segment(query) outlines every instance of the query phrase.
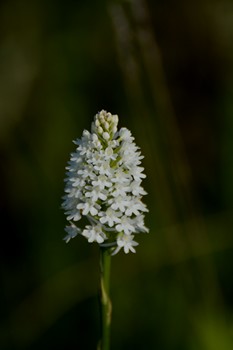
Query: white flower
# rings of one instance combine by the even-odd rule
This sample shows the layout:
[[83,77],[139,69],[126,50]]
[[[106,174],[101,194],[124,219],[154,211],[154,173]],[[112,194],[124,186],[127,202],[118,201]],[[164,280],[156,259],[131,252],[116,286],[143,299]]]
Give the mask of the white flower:
[[89,213],[93,216],[97,215],[98,211],[98,210],[100,206],[97,207],[97,204],[93,203],[92,200],[88,199],[85,200],[87,201],[78,204],[76,207],[77,209],[81,211],[82,209],[82,215],[87,215]]
[[108,160],[101,160],[100,164],[95,164],[94,166],[94,170],[98,172],[101,175],[105,175],[109,177],[111,177],[112,173],[113,172],[111,167],[110,165],[110,161]]
[[149,232],[149,230],[146,226],[145,228],[144,221],[144,215],[139,215],[141,216],[137,216],[135,219],[135,232],[139,233],[140,232]]
[[74,221],[79,221],[81,218],[80,210],[79,212],[77,209],[72,209],[74,210],[68,211],[65,213],[69,216],[67,216],[67,220],[69,221],[73,220]]
[[64,239],[66,242],[67,244],[70,240],[71,239],[77,236],[77,235],[80,231],[80,229],[78,229],[75,225],[71,223],[71,225],[66,227],[65,230],[68,234],[66,235]]
[[107,224],[106,223],[110,226],[108,227],[113,227],[115,223],[118,223],[122,221],[118,218],[123,215],[122,214],[121,212],[118,212],[112,209],[113,208],[109,208],[105,211],[107,212],[100,212],[99,214],[100,218],[100,222],[103,224]]
[[81,180],[86,179],[93,176],[92,169],[93,168],[89,165],[86,165],[86,167],[77,171],[77,175],[78,175],[83,179]]
[[[70,180],[71,184],[73,182],[72,186],[75,187],[72,190],[75,188],[79,190],[83,188],[85,186],[86,182],[84,179],[85,178],[79,177],[81,178],[77,177],[79,178],[71,178]],[[71,189],[69,188],[67,188],[66,192],[71,192]]]
[[117,154],[114,154],[113,148],[110,146],[108,146],[105,150],[103,156],[104,154],[104,158],[107,160],[115,160],[117,156]]
[[95,186],[99,186],[100,189],[104,189],[105,187],[109,187],[108,188],[112,186],[112,184],[108,178],[104,175],[99,175],[96,179],[92,181],[92,185]]
[[128,129],[123,127],[119,132],[119,135],[122,140],[132,141],[130,140],[132,140],[131,133]]
[[128,216],[131,216],[133,214],[137,216],[140,215],[140,212],[144,212],[148,211],[148,210],[145,205],[145,204],[140,201],[140,199],[136,198],[137,199],[133,198],[130,203],[130,204],[126,210],[125,214]]
[[100,244],[103,243],[106,238],[106,236],[102,229],[101,225],[92,226],[88,225],[87,225],[85,229],[83,230],[82,235],[87,238],[89,243],[96,242]]
[[[125,253],[135,252],[134,247],[138,245],[133,239],[132,233],[149,232],[144,223],[144,213],[148,210],[141,199],[146,193],[141,185],[142,179],[146,177],[143,172],[144,168],[140,166],[142,157],[139,148],[135,143],[130,131],[125,128],[117,129],[118,120],[118,116],[102,111],[95,116],[94,121],[91,126],[91,132],[84,130],[81,138],[74,141],[76,148],[75,152],[71,153],[70,161],[68,163],[65,182],[65,193],[64,200],[62,205],[70,225],[66,229],[68,235],[64,238],[67,242],[79,233],[87,239],[89,243],[95,242],[106,247],[110,247],[117,246],[114,251],[115,255],[122,247]],[[86,227],[82,230],[76,227],[75,222],[80,221]]]
[[93,186],[95,187],[89,186],[84,187],[86,188],[87,192],[85,193],[85,197],[93,198],[92,199],[92,201],[95,202],[99,199],[100,199],[104,201],[107,199],[106,193],[107,195],[107,191],[102,189],[100,186]]
[[112,198],[107,202],[110,204],[111,204],[111,208],[115,210],[119,210],[123,213],[125,212],[125,208],[129,206],[130,206],[130,197],[124,196],[124,197],[119,195],[119,196]]
[[129,187],[124,185],[125,184],[119,183],[118,182],[114,185],[113,189],[112,196],[116,197],[120,196],[125,197],[126,195],[127,190],[128,192]]
[[122,168],[117,168],[119,169],[116,169],[114,173],[114,177],[111,179],[113,183],[120,183],[118,184],[128,183],[131,177],[131,175],[125,172]]
[[142,181],[133,181],[130,185],[130,190],[131,190],[133,195],[136,196],[142,196],[147,194],[147,192],[140,186],[141,182]]
[[144,175],[143,172],[144,169],[145,168],[136,166],[132,168],[132,176],[133,176],[135,181],[140,181],[141,179],[146,177],[145,173]]
[[117,254],[120,250],[122,247],[127,255],[129,252],[130,251],[134,253],[136,252],[134,248],[134,246],[137,246],[138,244],[137,242],[133,240],[134,236],[132,235],[120,235],[117,239],[117,247],[112,254],[113,255]]
[[130,217],[124,215],[124,216],[121,217],[121,219],[120,223],[116,225],[116,229],[118,232],[122,232],[122,231],[127,235],[131,233],[135,230],[135,228],[133,224],[133,220],[129,218]]

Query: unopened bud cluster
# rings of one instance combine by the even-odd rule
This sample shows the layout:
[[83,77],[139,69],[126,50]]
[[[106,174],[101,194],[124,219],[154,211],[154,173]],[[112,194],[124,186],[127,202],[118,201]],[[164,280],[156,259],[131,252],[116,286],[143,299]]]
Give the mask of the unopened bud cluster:
[[[144,168],[140,166],[143,157],[135,143],[130,131],[125,128],[117,129],[118,121],[118,116],[102,110],[95,117],[91,127],[91,133],[86,130],[83,131],[82,138],[74,141],[77,147],[75,152],[71,154],[71,157],[67,168],[67,174],[63,207],[70,225],[66,227],[67,236],[65,238],[66,242],[73,238],[79,234],[87,238],[88,242],[96,242],[103,246],[112,247],[113,254],[117,254],[122,247],[127,254],[130,251],[135,252],[134,247],[138,245],[134,238],[133,233],[148,232],[144,224],[144,212],[148,211],[145,204],[141,201],[142,196],[146,194],[141,185],[142,179],[146,177],[143,173]],[[77,228],[76,223],[80,220],[82,220],[84,228]]]
[[118,116],[116,115],[112,115],[111,113],[107,113],[103,111],[101,112],[95,116],[95,120],[92,124],[92,128],[91,129],[92,133],[95,133],[101,137],[105,140],[108,140],[113,139],[117,131],[118,120]]

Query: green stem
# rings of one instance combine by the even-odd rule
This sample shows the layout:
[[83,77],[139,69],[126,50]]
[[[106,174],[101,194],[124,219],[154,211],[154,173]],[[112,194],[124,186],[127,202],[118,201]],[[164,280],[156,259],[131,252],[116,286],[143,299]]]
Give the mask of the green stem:
[[110,333],[111,319],[112,307],[110,298],[109,294],[110,284],[110,275],[111,261],[111,257],[109,249],[100,247],[100,289],[101,295],[100,293],[101,313],[101,335],[100,350],[110,350]]

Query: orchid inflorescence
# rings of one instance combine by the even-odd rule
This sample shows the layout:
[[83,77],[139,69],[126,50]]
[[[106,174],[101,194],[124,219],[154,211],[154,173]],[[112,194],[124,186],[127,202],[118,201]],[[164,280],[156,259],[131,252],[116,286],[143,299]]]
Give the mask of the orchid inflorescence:
[[[70,225],[66,227],[67,236],[63,239],[67,242],[79,234],[87,238],[88,242],[96,242],[101,246],[110,247],[114,256],[122,247],[125,253],[131,252],[135,252],[134,247],[138,245],[134,238],[133,233],[148,232],[144,224],[144,213],[148,211],[147,207],[141,200],[142,196],[146,194],[141,185],[142,179],[147,176],[143,173],[144,168],[140,166],[143,157],[135,143],[130,131],[125,128],[117,129],[118,121],[118,116],[102,110],[95,117],[91,127],[91,132],[84,130],[82,138],[74,141],[77,147],[75,152],[71,153],[71,157],[67,167],[67,174],[63,207]],[[83,220],[85,226],[82,230],[75,225],[81,219]]]

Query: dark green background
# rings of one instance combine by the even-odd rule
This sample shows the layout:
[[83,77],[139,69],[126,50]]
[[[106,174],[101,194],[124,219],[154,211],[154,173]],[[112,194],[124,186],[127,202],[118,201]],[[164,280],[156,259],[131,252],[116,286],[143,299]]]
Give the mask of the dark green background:
[[207,350],[233,350],[233,235],[233,69],[233,4],[231,0],[125,1],[51,1],[7,0],[0,3],[0,154],[1,160],[0,185],[1,233],[0,350],[59,349],[95,349],[99,336],[98,277],[98,247],[79,236],[66,245],[63,240],[66,221],[61,209],[66,163],[74,147],[72,140],[80,136],[84,128],[89,129],[94,115],[103,108],[120,116],[120,126],[126,126],[132,131],[145,157],[143,163],[147,177],[144,185],[148,193],[145,200],[151,212],[145,218],[151,233],[140,235],[136,254],[126,255],[120,253],[113,258],[111,289],[113,305],[112,336],[112,349]]

